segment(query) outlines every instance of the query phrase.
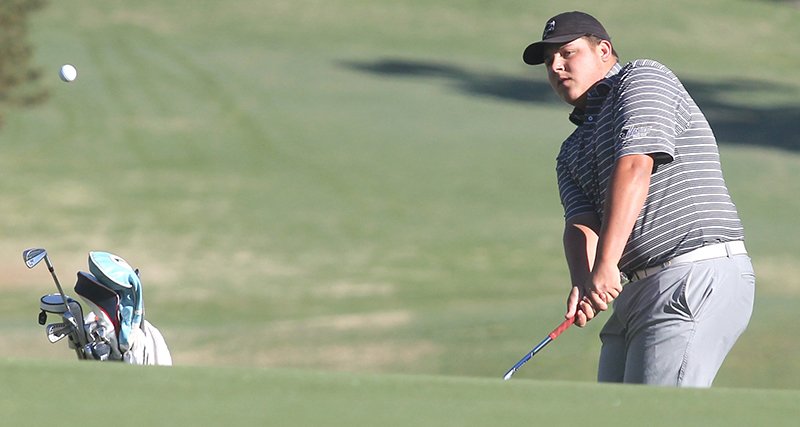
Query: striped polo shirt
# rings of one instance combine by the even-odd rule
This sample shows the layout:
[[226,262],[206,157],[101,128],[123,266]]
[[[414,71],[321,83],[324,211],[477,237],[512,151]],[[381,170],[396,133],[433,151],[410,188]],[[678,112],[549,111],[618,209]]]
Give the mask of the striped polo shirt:
[[664,65],[652,60],[637,60],[624,66],[616,64],[606,77],[589,91],[585,111],[574,110],[569,119],[578,126],[562,145],[557,161],[558,186],[566,220],[576,215],[591,212],[603,219],[606,193],[615,161],[625,155],[648,154],[654,158],[654,168],[647,198],[634,226],[618,266],[621,271],[627,273],[662,263],[672,258],[708,244],[744,239],[743,228],[724,182],[715,138],[705,117],[676,76]]

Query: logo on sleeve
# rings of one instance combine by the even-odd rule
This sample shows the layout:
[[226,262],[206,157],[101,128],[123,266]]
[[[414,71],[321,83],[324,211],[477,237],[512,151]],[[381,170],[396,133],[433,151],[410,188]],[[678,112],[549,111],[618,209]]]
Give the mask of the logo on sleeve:
[[620,132],[619,139],[623,140],[641,138],[645,137],[649,134],[653,127],[649,125],[644,125],[642,126],[637,126],[625,128]]

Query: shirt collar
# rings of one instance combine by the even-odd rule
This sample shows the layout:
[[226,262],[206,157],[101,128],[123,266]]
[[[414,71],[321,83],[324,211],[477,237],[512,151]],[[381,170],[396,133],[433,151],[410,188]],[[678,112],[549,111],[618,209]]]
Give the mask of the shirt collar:
[[[617,62],[612,67],[603,79],[597,82],[589,91],[589,98],[593,95],[597,96],[604,97],[610,92],[613,84],[610,79],[622,70],[622,66]],[[582,110],[576,107],[569,116],[569,120],[577,126],[582,125],[585,119],[585,111]]]

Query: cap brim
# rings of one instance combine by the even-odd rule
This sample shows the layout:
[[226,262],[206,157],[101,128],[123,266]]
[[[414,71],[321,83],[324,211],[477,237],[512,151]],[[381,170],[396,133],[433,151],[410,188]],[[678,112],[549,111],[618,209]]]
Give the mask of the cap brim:
[[523,52],[523,61],[530,65],[538,65],[544,63],[544,51],[547,46],[555,44],[562,44],[570,42],[579,38],[586,34],[582,33],[580,34],[574,34],[558,36],[530,44]]

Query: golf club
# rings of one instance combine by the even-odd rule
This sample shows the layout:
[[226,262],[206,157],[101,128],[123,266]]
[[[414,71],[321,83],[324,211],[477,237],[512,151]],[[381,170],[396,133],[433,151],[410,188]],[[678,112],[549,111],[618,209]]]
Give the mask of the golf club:
[[69,334],[71,330],[71,325],[64,323],[56,323],[47,325],[46,330],[47,337],[50,343],[54,343],[58,342]]
[[26,265],[30,270],[37,265],[44,259],[50,273],[54,280],[63,302],[65,308],[65,312],[70,312],[66,296],[55,273],[55,271],[48,257],[46,249],[41,248],[31,248],[23,251],[23,258]]
[[537,345],[511,368],[506,373],[503,378],[505,380],[509,380],[518,369],[527,362],[538,352],[553,340],[554,340],[574,323],[574,316],[567,319],[563,322],[551,332]]
[[[83,358],[82,348],[87,342],[83,328],[83,322],[82,313],[80,321],[76,319],[71,310],[68,299],[58,279],[53,266],[48,256],[47,251],[43,248],[30,248],[23,251],[23,259],[27,267],[31,269],[44,260],[51,275],[56,285],[64,307],[64,311],[61,315],[64,322],[65,328],[72,329],[65,334],[70,336],[70,340],[74,341],[76,352],[79,358]],[[49,333],[55,331],[51,328],[48,332],[48,339],[51,340],[57,338]],[[75,303],[80,312],[80,305]]]

